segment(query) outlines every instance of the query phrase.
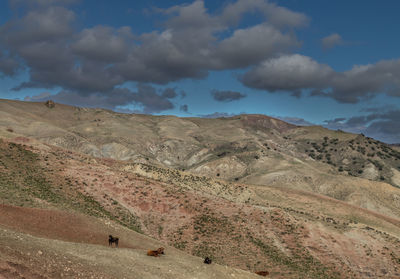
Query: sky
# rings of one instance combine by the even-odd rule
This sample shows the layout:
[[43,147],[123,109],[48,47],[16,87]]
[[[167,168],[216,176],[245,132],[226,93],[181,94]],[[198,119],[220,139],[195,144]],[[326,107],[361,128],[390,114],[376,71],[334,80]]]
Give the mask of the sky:
[[400,38],[398,28],[400,24],[400,2],[395,0],[378,1],[310,0],[233,0],[195,1],[149,0],[145,1],[71,0],[0,0],[0,98],[30,101],[44,101],[50,99],[60,103],[88,107],[98,107],[126,113],[166,114],[184,117],[222,117],[245,113],[269,115],[299,125],[322,125],[327,128],[359,133],[390,143],[400,143]]

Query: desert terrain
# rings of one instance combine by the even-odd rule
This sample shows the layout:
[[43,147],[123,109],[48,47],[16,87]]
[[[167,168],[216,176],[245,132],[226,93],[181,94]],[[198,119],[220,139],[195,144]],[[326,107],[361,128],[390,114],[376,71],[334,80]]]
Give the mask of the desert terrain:
[[[80,108],[57,104],[51,108],[41,103],[0,100],[0,278],[150,278],[261,278],[253,272],[269,270],[269,278],[400,278],[400,153],[398,148],[361,135],[329,130],[317,126],[300,127],[262,115],[242,115],[229,118],[209,119],[125,114],[99,109]],[[158,258],[146,257],[146,250],[166,247],[166,254]],[[108,234],[120,237],[120,248],[108,247]],[[210,266],[202,263],[206,255],[214,260]]]

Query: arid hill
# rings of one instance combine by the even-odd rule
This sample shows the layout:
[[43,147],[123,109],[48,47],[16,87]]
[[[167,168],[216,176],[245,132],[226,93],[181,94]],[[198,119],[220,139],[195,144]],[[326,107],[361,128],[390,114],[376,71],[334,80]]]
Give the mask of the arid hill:
[[321,127],[298,127],[273,118],[261,115],[244,115],[228,118],[209,119],[193,118],[180,118],[173,116],[156,116],[132,114],[121,114],[101,109],[86,109],[57,104],[51,108],[42,103],[37,103],[3,100],[0,103],[0,135],[7,138],[22,136],[36,139],[42,142],[101,158],[110,158],[135,163],[141,163],[187,171],[193,174],[233,182],[304,190],[325,195],[369,209],[373,209],[391,216],[399,216],[400,212],[389,203],[391,187],[384,187],[383,193],[376,193],[374,188],[381,189],[381,182],[400,187],[400,152],[388,145],[364,136],[329,130]]
[[[55,278],[59,277],[108,278],[260,278],[253,272],[268,269],[270,278],[400,278],[400,189],[395,187],[398,164],[396,149],[367,137],[314,127],[297,127],[276,119],[258,115],[244,115],[231,118],[212,119],[180,118],[169,116],[125,115],[98,109],[84,109],[56,104],[51,109],[42,103],[28,103],[13,101],[0,101],[0,114],[0,278]],[[166,246],[166,255],[156,259],[146,257],[146,250]],[[107,247],[107,234],[120,235],[121,247],[117,249]],[[211,266],[201,263],[205,255],[214,259]],[[367,156],[374,150],[374,156]]]

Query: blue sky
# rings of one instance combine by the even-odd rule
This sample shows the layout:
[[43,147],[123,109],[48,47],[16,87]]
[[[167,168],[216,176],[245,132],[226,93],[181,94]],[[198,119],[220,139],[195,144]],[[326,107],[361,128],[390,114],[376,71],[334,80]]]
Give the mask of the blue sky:
[[286,0],[181,1],[31,0],[0,1],[0,98],[41,101],[51,98],[57,102],[90,107],[102,107],[118,111],[205,117],[222,116],[244,113],[258,113],[277,117],[296,124],[314,124],[368,135],[387,142],[400,142],[400,38],[398,34],[400,2],[396,1]]

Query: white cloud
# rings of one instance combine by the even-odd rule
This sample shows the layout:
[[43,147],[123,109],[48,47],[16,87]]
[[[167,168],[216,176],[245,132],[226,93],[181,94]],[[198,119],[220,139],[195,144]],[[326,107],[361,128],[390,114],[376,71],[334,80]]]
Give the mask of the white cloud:
[[378,61],[376,64],[360,65],[356,65],[348,71],[342,72],[337,72],[327,65],[321,64],[309,57],[297,54],[271,59],[266,60],[259,65],[254,67],[242,76],[240,80],[248,87],[266,90],[270,92],[283,91],[287,91],[298,96],[304,90],[311,90],[313,95],[318,95],[332,98],[342,103],[356,103],[362,100],[368,99],[378,94],[386,94],[400,98],[400,59]]

